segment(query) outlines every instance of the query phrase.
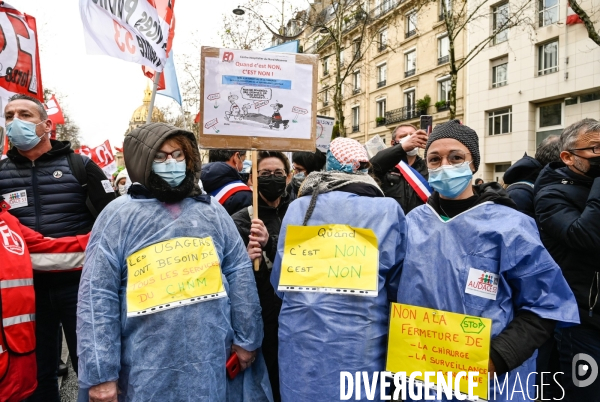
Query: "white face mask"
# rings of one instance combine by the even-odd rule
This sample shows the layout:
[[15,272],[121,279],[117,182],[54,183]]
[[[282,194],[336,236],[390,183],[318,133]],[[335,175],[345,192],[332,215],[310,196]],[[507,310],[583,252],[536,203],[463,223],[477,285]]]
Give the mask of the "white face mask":
[[[418,147],[415,147],[413,150],[409,151],[406,152],[408,156],[414,156],[418,154]],[[400,144],[401,144],[408,140],[412,135],[413,134],[409,135],[408,135],[401,139]]]
[[122,195],[126,194],[127,190],[129,186],[119,184],[118,187],[119,194]]

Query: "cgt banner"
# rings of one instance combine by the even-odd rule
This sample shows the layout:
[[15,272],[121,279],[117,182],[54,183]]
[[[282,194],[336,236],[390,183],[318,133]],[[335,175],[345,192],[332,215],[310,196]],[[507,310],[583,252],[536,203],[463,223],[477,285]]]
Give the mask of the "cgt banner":
[[174,20],[173,11],[175,0],[80,0],[80,12],[83,24],[85,41],[88,54],[102,54],[118,58],[147,66],[157,71],[163,71],[174,33]]
[[0,2],[0,126],[5,127],[4,108],[10,97],[15,94],[24,94],[36,98],[42,102],[44,101],[40,68],[39,54],[36,23],[35,18],[19,11],[5,2]]
[[77,150],[75,152],[86,156],[93,160],[104,172],[107,178],[111,179],[113,174],[117,169],[116,162],[108,139],[102,144],[93,148],[83,145]]

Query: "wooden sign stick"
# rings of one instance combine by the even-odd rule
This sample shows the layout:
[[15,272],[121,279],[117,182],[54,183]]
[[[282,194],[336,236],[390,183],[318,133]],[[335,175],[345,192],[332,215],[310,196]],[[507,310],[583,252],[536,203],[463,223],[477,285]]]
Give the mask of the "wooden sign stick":
[[[258,212],[258,189],[257,182],[258,184],[257,163],[257,151],[254,147],[251,151],[252,153],[252,184],[253,196],[252,194],[253,202],[253,215],[252,219],[259,219]],[[254,271],[259,271],[260,263],[260,258],[256,258],[253,262]]]

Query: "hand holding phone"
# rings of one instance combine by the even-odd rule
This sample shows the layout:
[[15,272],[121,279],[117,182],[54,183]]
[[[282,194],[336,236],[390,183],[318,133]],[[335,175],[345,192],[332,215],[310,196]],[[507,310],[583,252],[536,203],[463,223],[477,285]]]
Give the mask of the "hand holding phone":
[[433,123],[433,117],[430,115],[422,115],[420,118],[420,129],[424,130],[427,134],[428,136],[431,132]]
[[239,374],[241,366],[239,361],[238,356],[235,352],[232,352],[226,363],[226,368],[227,374],[230,379],[233,379]]

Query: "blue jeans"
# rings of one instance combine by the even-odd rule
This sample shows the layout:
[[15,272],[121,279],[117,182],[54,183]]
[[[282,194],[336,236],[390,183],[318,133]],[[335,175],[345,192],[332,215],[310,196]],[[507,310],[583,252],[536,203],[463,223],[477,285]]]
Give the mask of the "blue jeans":
[[77,373],[78,363],[76,348],[76,315],[78,288],[78,284],[70,284],[49,289],[38,286],[34,283],[36,302],[36,357],[38,370],[37,374],[38,386],[33,395],[27,399],[27,402],[60,402],[57,378],[57,369],[60,356],[57,346],[59,330],[59,324],[62,323],[73,367]]
[[[590,370],[583,377],[573,373],[573,359],[575,355],[582,353],[586,354],[596,361],[600,369],[600,331],[579,325],[580,326],[556,329],[555,336],[560,357],[560,371],[564,372],[561,382],[565,395],[563,402],[600,402],[600,373],[596,372],[598,376],[594,382],[588,386],[584,387],[580,387],[576,386],[573,379],[581,381],[590,378],[594,373],[589,374]],[[560,398],[560,395],[552,395],[556,398]]]

